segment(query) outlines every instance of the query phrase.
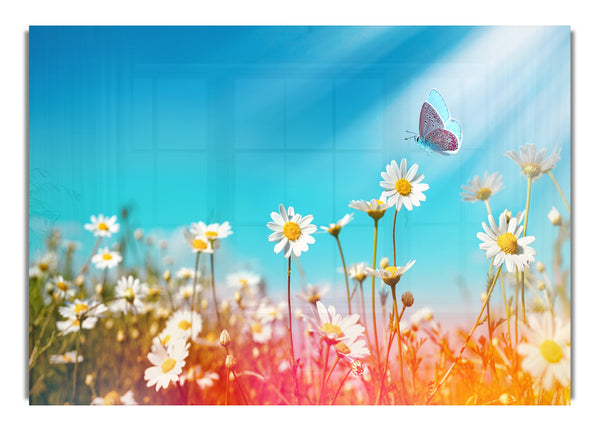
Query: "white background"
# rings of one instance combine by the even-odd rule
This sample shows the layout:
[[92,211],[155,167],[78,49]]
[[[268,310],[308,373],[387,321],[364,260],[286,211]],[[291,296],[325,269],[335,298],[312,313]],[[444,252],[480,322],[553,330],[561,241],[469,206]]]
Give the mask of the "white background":
[[[288,2],[255,0],[251,1],[143,1],[107,0],[100,2],[55,0],[51,1],[24,0],[19,2],[2,2],[0,14],[0,52],[2,56],[0,87],[0,143],[3,154],[0,158],[2,178],[0,244],[2,254],[0,280],[1,303],[0,404],[4,429],[63,429],[73,427],[86,430],[113,428],[196,430],[209,428],[232,429],[323,429],[333,427],[337,430],[352,429],[506,429],[522,430],[532,426],[541,429],[560,429],[598,422],[591,416],[599,398],[597,319],[599,302],[597,229],[595,224],[598,192],[597,165],[600,142],[598,130],[598,15],[591,1],[544,1],[505,0],[501,2],[465,1],[342,1],[308,0]],[[29,25],[208,25],[214,25],[504,25],[570,25],[573,33],[572,135],[573,161],[573,298],[574,302],[572,372],[573,398],[571,407],[371,407],[301,408],[235,407],[219,408],[137,407],[129,408],[51,407],[29,406],[26,391],[27,334],[26,251],[27,69],[26,32]]]

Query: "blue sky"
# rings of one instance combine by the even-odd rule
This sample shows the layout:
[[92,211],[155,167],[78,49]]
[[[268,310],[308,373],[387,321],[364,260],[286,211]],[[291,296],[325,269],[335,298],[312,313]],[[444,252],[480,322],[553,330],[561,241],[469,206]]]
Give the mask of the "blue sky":
[[[66,238],[81,243],[80,259],[85,259],[95,240],[82,227],[92,214],[119,214],[123,205],[130,205],[132,222],[157,238],[168,240],[177,266],[193,266],[193,258],[182,244],[181,228],[194,221],[231,221],[234,232],[217,255],[218,280],[236,269],[252,269],[264,275],[270,292],[283,293],[286,259],[274,253],[266,223],[279,204],[292,205],[300,214],[313,214],[318,227],[335,221],[350,211],[356,216],[340,235],[347,263],[372,259],[372,220],[347,206],[350,200],[380,196],[380,173],[392,159],[417,163],[431,189],[421,207],[399,213],[397,231],[398,261],[418,260],[399,288],[412,290],[419,306],[463,305],[465,290],[475,306],[488,266],[476,235],[487,215],[484,205],[461,202],[461,185],[486,171],[503,173],[504,189],[490,200],[493,212],[524,210],[527,182],[505,152],[530,142],[549,149],[562,146],[561,160],[553,174],[570,199],[571,173],[571,74],[570,30],[566,27],[31,27],[29,35],[29,255],[36,258],[48,227],[60,226]],[[418,128],[418,113],[431,88],[438,88],[465,133],[460,153],[447,158],[423,152],[407,135]],[[545,217],[553,205],[566,216],[564,206],[548,176],[534,183],[528,233],[536,236],[538,259],[550,264],[556,230]],[[329,283],[333,294],[345,293],[335,240],[319,233],[316,243],[300,260],[308,283]],[[379,255],[391,256],[391,213],[381,220]],[[300,286],[295,272],[295,290]]]

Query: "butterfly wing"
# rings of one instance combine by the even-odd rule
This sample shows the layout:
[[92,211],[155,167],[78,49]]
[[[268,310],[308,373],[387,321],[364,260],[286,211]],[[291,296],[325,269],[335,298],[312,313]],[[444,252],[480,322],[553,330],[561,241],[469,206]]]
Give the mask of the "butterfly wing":
[[456,120],[452,119],[449,120],[449,121],[445,123],[445,129],[451,132],[455,135],[459,142],[459,143],[462,142],[462,129],[460,125]]
[[439,128],[432,131],[428,134],[422,140],[423,145],[438,153],[447,155],[456,153],[460,147],[460,141],[456,135],[448,129]]
[[426,136],[433,131],[437,129],[444,129],[444,123],[436,110],[430,103],[426,101],[423,105],[421,111],[419,125],[419,135],[421,139]]
[[427,101],[437,112],[444,124],[447,123],[450,118],[449,110],[442,96],[436,89],[432,89],[427,99]]

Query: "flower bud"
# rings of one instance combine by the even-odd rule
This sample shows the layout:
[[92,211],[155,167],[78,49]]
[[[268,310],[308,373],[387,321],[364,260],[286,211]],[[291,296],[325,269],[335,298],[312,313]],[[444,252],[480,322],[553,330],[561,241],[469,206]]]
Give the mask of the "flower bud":
[[166,269],[162,276],[165,281],[168,282],[169,282],[171,278],[171,274],[170,270]]
[[538,261],[536,265],[537,271],[541,273],[545,272],[546,267],[545,266],[543,263]]
[[389,266],[389,259],[386,257],[384,257],[380,260],[379,265],[381,269],[384,269]]
[[223,329],[220,335],[219,339],[219,343],[224,347],[226,347],[230,345],[231,341],[230,335],[226,329]]
[[229,354],[230,355],[227,355],[225,362],[226,367],[229,369],[235,368],[236,364],[237,366],[237,361],[233,355]]
[[402,302],[405,307],[411,307],[414,303],[414,297],[410,291],[406,291],[402,296],[401,298]]
[[499,398],[499,402],[503,405],[509,405],[514,404],[514,403],[516,400],[517,399],[513,396],[507,393],[503,393]]

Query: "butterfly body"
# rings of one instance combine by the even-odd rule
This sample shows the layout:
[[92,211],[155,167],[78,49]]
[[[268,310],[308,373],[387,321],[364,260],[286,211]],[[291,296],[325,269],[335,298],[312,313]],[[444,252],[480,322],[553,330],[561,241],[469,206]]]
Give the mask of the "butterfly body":
[[419,135],[415,140],[421,147],[427,151],[445,155],[455,154],[460,148],[462,137],[462,129],[459,123],[455,119],[451,118],[445,101],[437,90],[432,89],[427,100],[424,103],[421,110],[419,124]]

